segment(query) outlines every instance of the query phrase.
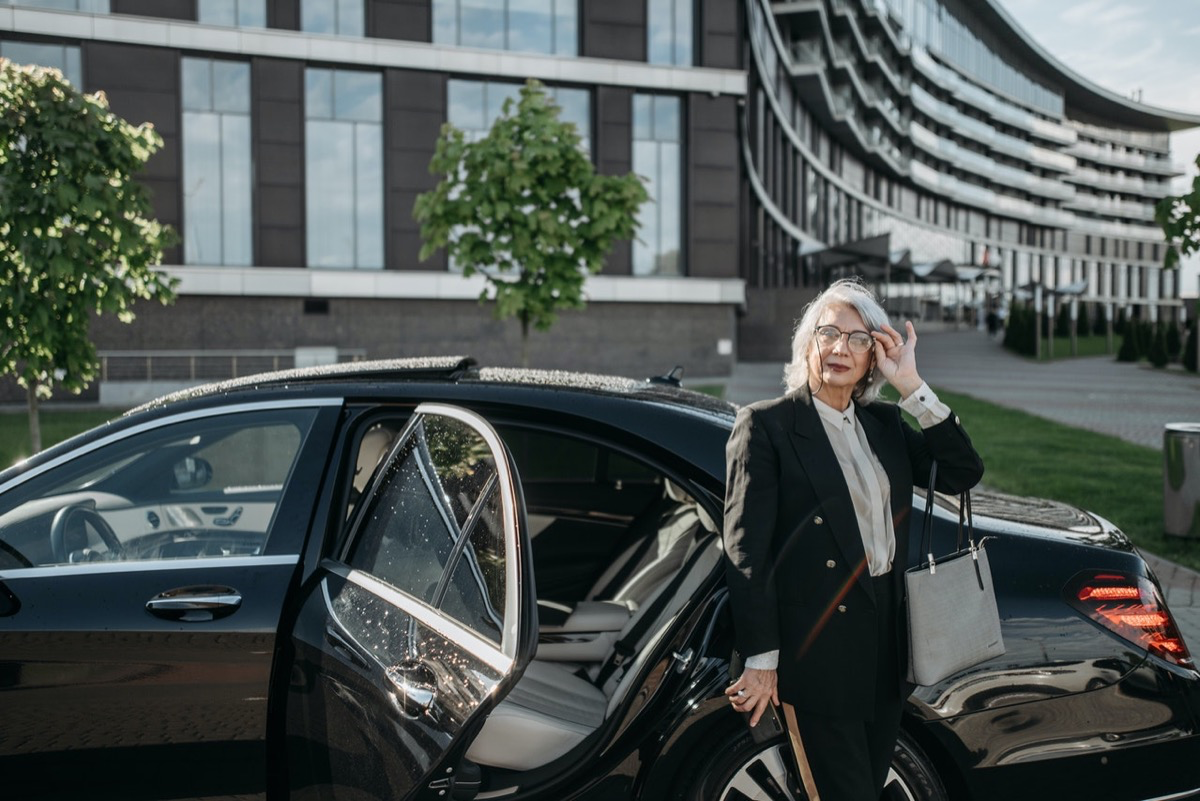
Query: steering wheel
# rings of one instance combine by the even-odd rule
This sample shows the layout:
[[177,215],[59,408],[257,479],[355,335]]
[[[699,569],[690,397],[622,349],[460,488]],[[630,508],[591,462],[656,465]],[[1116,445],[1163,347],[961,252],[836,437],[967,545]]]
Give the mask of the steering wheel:
[[56,513],[51,526],[50,536],[51,552],[56,563],[65,563],[69,561],[66,540],[66,532],[73,521],[77,518],[83,518],[82,522],[90,523],[106,547],[111,558],[120,558],[123,552],[123,547],[115,532],[105,519],[89,504],[70,504],[62,508]]

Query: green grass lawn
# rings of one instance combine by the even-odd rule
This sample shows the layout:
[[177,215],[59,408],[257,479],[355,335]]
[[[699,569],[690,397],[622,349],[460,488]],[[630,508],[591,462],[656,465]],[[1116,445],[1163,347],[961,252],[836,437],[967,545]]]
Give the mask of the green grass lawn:
[[[1106,348],[1107,340],[1106,336],[1090,336],[1077,338],[1077,356],[1089,356],[1106,355],[1108,352]],[[1071,358],[1070,337],[1053,337],[1053,359]],[[1042,360],[1049,360],[1049,343],[1046,339],[1042,341]],[[1120,345],[1120,337],[1115,337],[1113,356]]]
[[[45,448],[121,415],[120,410],[52,410],[42,409],[40,415],[42,441]],[[31,448],[27,412],[0,412],[0,470],[30,455]]]
[[1200,542],[1163,535],[1163,457],[1159,450],[1128,443],[1117,438],[1052,422],[1036,416],[952,392],[937,390],[938,394],[958,415],[985,463],[984,486],[1001,492],[1053,499],[1088,509],[1111,521],[1127,533],[1139,547],[1200,571]]

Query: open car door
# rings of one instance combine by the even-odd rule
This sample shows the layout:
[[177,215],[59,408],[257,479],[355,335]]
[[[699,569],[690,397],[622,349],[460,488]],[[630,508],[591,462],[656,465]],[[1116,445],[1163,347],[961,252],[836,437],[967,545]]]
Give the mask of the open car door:
[[532,658],[537,646],[536,595],[520,485],[505,447],[490,425],[477,414],[455,407],[426,403],[417,408],[358,504],[348,526],[349,535],[336,557],[324,559],[312,580],[305,582],[294,627],[286,715],[289,790],[293,797],[331,799],[442,799],[471,796],[471,777],[460,770],[462,755],[489,710],[507,693]]

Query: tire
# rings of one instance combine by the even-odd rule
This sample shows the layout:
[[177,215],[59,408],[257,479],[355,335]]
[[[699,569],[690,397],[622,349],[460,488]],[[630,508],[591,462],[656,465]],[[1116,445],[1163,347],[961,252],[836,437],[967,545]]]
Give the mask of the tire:
[[[720,747],[714,750],[702,764],[702,774],[687,794],[688,801],[807,801],[808,797],[801,789],[792,760],[790,747],[785,735],[761,743],[755,742],[748,731],[743,730],[732,736]],[[930,761],[913,740],[901,731],[881,801],[948,801],[948,796]]]

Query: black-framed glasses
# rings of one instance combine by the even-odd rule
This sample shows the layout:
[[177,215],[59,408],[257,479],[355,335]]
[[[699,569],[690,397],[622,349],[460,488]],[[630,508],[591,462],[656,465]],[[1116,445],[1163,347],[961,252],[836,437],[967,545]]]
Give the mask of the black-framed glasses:
[[865,353],[873,348],[874,338],[866,331],[859,331],[843,332],[838,327],[831,325],[823,325],[815,329],[821,349],[832,349],[840,339],[845,336],[850,350],[857,353]]

